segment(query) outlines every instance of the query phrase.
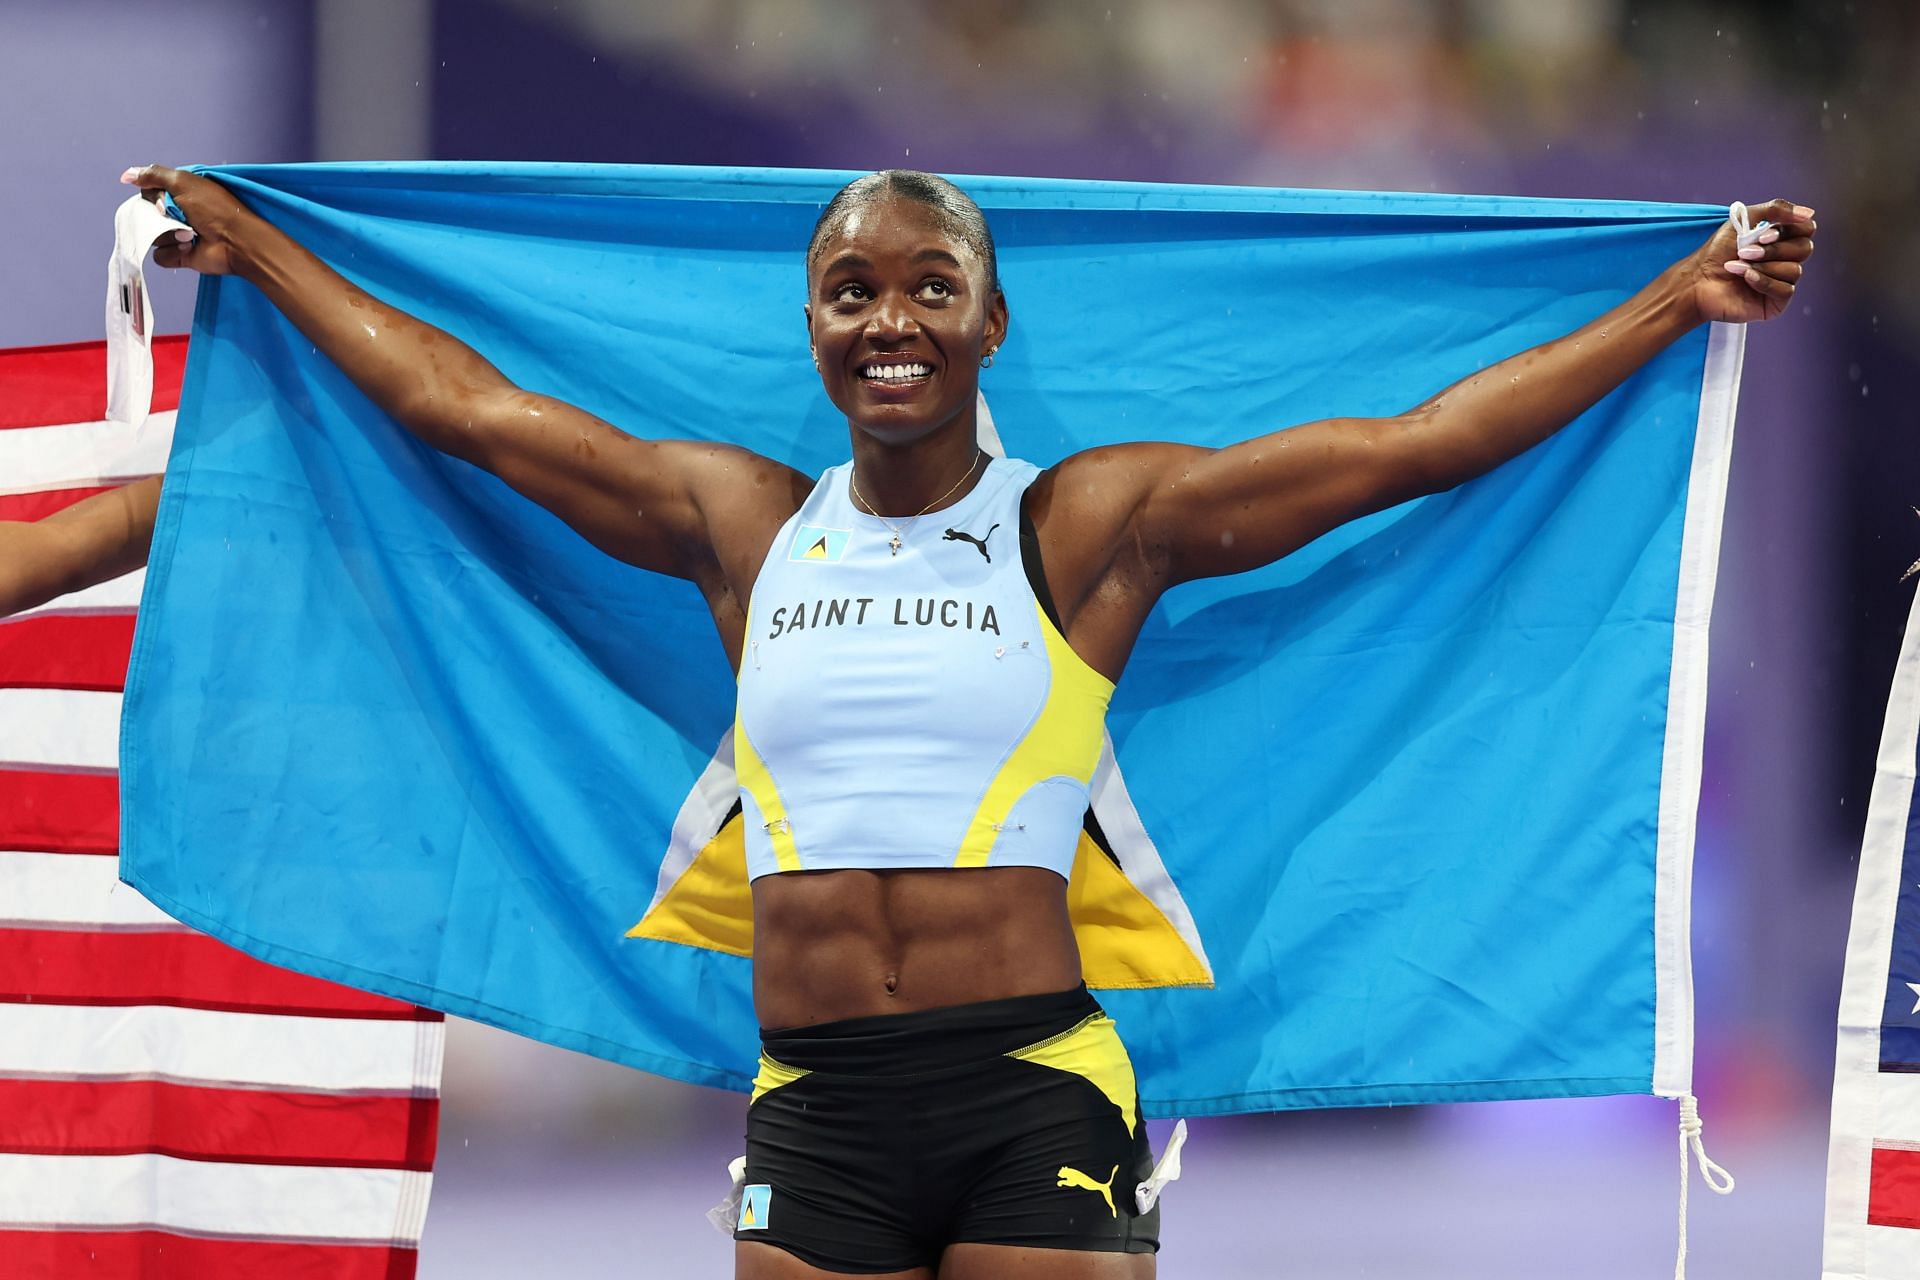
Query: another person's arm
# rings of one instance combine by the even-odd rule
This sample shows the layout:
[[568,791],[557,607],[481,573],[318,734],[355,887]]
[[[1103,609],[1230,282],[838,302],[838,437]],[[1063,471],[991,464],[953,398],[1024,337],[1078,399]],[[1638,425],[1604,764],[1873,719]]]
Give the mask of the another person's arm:
[[517,386],[468,345],[364,292],[262,218],[213,180],[162,165],[129,170],[122,179],[145,190],[169,192],[195,230],[192,242],[163,245],[154,252],[159,265],[241,276],[257,287],[380,407],[428,445],[490,471],[613,556],[648,569],[717,586],[715,527],[746,531],[746,545],[769,516],[768,538],[803,497],[807,484],[793,469],[738,448],[690,441],[637,439],[579,408]]
[[35,523],[0,521],[0,618],[38,606],[55,598],[131,572],[146,563],[162,479],[153,476],[89,497]]

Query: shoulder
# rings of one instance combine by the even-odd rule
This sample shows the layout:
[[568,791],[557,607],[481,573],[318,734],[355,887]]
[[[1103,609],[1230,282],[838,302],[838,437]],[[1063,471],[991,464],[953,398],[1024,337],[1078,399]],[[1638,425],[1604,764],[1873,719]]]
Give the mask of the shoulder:
[[1075,453],[1038,473],[1030,487],[1029,510],[1037,524],[1056,509],[1082,519],[1104,517],[1125,520],[1150,499],[1156,486],[1176,482],[1186,467],[1209,451],[1198,447],[1162,442],[1133,442],[1095,447]]
[[816,486],[813,478],[784,463],[736,445],[704,442],[678,442],[683,452],[682,463],[689,478],[693,497],[710,518],[725,523],[743,520],[758,523],[777,515],[776,525],[797,510]]

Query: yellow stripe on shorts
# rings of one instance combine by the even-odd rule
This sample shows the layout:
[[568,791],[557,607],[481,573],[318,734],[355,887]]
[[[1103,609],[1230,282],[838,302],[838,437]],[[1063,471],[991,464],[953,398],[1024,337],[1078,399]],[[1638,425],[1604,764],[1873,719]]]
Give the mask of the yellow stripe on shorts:
[[768,1092],[794,1082],[809,1074],[810,1070],[791,1067],[771,1058],[763,1052],[759,1059],[758,1070],[753,1082],[750,1106]]
[[1092,1083],[1119,1108],[1131,1137],[1137,1126],[1137,1083],[1131,1063],[1112,1019],[1103,1013],[1091,1015],[1064,1033],[1005,1055],[1080,1076]]

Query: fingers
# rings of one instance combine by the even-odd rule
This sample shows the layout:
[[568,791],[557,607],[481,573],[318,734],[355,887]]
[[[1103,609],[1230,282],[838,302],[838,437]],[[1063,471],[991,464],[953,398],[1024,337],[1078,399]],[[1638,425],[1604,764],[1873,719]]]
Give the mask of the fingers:
[[1749,216],[1756,222],[1763,220],[1777,225],[1804,223],[1811,223],[1815,215],[1815,210],[1783,198],[1777,198],[1763,204],[1749,207]]
[[156,264],[165,268],[193,267],[195,263],[193,255],[199,244],[189,232],[174,232],[171,237],[164,237],[154,244],[153,257]]
[[149,165],[130,167],[120,175],[120,183],[137,186],[144,191],[156,189],[171,192],[183,176],[179,170],[167,166]]
[[1791,298],[1804,269],[1798,262],[1767,262],[1761,263],[1733,260],[1725,264],[1726,270],[1731,274],[1741,277],[1754,292],[1764,297],[1784,302]]
[[187,256],[195,242],[194,232],[186,230],[178,230],[163,234],[154,242],[153,250],[156,263],[164,267],[185,265]]
[[1778,198],[1756,206],[1749,206],[1749,216],[1756,225],[1763,220],[1772,224],[1768,231],[1779,231],[1781,239],[1812,237],[1816,231],[1815,210],[1783,198]]
[[1804,262],[1813,255],[1815,245],[1811,237],[1766,238],[1775,234],[1771,227],[1767,232],[1763,232],[1760,240],[1737,251],[1737,256],[1748,261],[1775,261]]
[[1813,255],[1816,225],[1812,209],[1782,198],[1749,208],[1749,216],[1772,224],[1735,250],[1735,257],[1724,264],[1727,272],[1741,278],[1757,294],[1783,302],[1791,297],[1804,272],[1803,264]]

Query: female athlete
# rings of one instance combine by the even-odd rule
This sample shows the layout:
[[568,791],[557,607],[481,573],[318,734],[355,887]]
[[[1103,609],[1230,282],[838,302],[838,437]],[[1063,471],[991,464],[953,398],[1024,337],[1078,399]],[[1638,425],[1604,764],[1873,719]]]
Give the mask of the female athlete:
[[[1109,695],[1149,610],[1175,583],[1263,566],[1346,521],[1475,478],[1553,434],[1695,324],[1768,320],[1787,306],[1813,247],[1813,211],[1779,199],[1752,210],[1774,226],[1746,248],[1727,226],[1620,306],[1565,338],[1516,354],[1393,418],[1319,421],[1217,450],[1155,442],[1093,448],[1044,469],[984,455],[977,441],[976,387],[1010,325],[990,233],[976,204],[946,180],[902,170],[855,180],[826,206],[806,253],[805,333],[826,394],[850,425],[851,461],[815,479],[738,447],[641,438],[507,379],[473,349],[363,293],[208,178],[152,165],[124,180],[172,196],[194,229],[156,252],[159,264],[247,278],[397,422],[432,446],[491,472],[617,559],[697,584],[740,681],[735,740],[754,913],[754,998],[764,1050],[748,1118],[747,1186],[735,1243],[737,1276],[752,1280],[853,1274],[953,1280],[1151,1277],[1159,1209],[1140,1212],[1132,1189],[1152,1165],[1125,1050],[1082,982],[1065,890]],[[928,625],[870,627],[924,600]]]

